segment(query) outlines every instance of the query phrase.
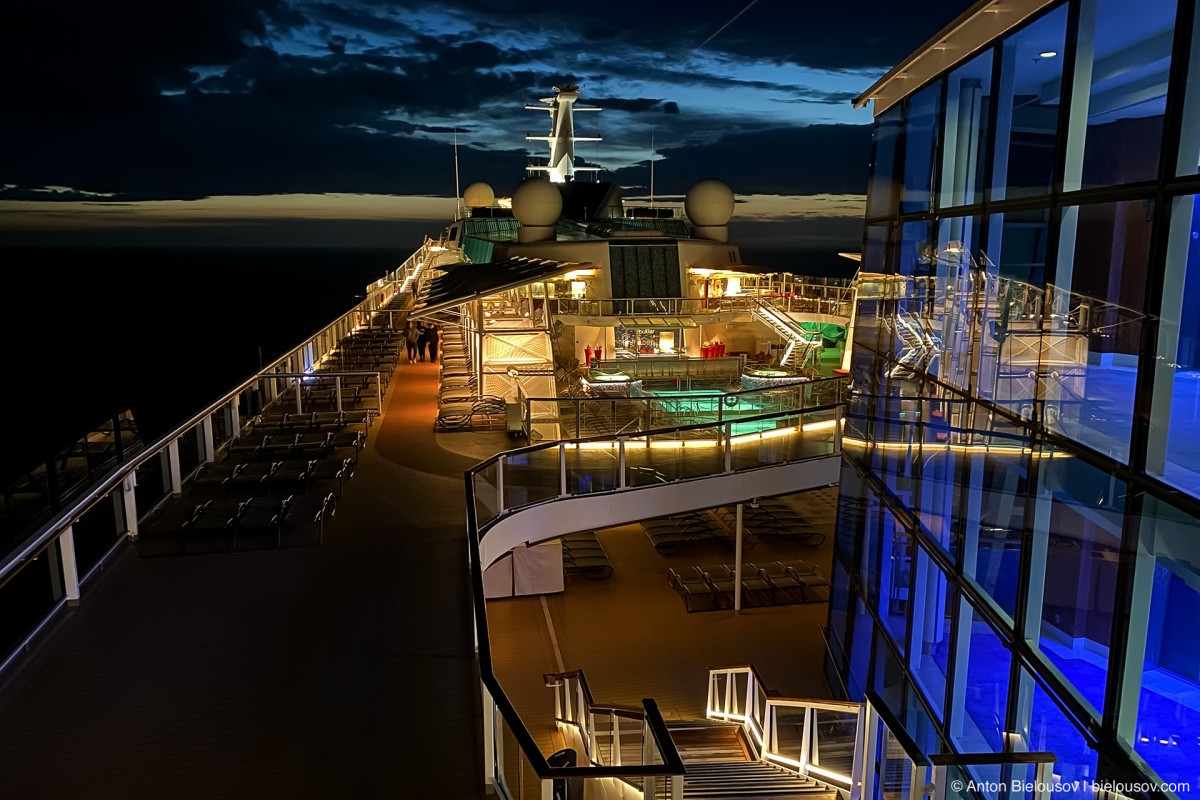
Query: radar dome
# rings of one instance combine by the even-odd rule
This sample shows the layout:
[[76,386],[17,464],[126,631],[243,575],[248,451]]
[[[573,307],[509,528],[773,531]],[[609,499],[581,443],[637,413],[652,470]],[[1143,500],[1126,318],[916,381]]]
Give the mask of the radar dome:
[[725,226],[732,217],[735,205],[734,195],[730,187],[718,180],[709,179],[698,182],[689,190],[685,198],[685,212],[694,225],[704,227]]
[[530,178],[521,182],[512,193],[512,206],[513,214],[521,224],[526,226],[547,227],[555,225],[561,213],[562,207],[562,197],[558,188],[545,178]]
[[494,192],[491,186],[484,182],[475,182],[466,187],[463,193],[463,199],[466,206],[471,208],[486,207],[491,207],[494,203],[495,197]]

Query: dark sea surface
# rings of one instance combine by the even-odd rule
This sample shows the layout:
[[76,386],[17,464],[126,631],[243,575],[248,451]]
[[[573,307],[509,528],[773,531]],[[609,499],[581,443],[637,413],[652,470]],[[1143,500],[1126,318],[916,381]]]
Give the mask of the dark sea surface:
[[358,302],[365,286],[404,261],[411,252],[370,249],[28,249],[0,249],[5,277],[0,297],[0,327],[5,345],[4,380],[0,400],[6,430],[0,440],[0,478],[5,482],[116,413],[131,409],[145,440],[152,442],[256,372],[260,362],[267,364]]

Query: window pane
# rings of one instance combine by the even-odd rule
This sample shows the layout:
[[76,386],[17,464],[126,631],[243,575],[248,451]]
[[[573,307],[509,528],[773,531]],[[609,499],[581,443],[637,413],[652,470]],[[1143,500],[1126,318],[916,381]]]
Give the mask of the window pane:
[[1087,121],[1082,163],[1069,154],[1063,188],[1067,190],[1156,179],[1157,175],[1173,35],[1176,0],[1091,0],[1081,3],[1077,66],[1081,81],[1072,110],[1072,120]]
[[[956,664],[957,676],[952,708],[951,739],[961,752],[1002,752],[1007,706],[1010,654],[997,635],[979,615],[964,600],[960,610],[960,624],[963,628],[959,635],[967,637],[967,647],[957,648],[960,659]],[[999,766],[972,769],[976,778],[985,781],[1000,781]],[[988,797],[996,797],[994,793],[984,794]]]
[[1027,673],[1023,673],[1023,685],[1030,694],[1028,721],[1018,720],[1018,728],[1023,740],[1025,751],[1052,751],[1057,759],[1053,769],[1055,789],[1051,796],[1057,800],[1091,800],[1095,795],[1090,786],[1097,776],[1097,752],[1091,748],[1083,735],[1045,691]]
[[986,296],[987,282],[983,280],[984,265],[976,259],[982,249],[979,239],[982,217],[948,217],[939,222],[937,254],[937,295],[933,307],[934,315],[930,322],[930,346],[936,349],[937,355],[931,362],[938,376],[944,381],[961,388],[968,387],[974,366],[973,361],[979,329],[972,302]]
[[997,91],[999,96],[996,124],[996,148],[990,196],[994,199],[1044,195],[1049,193],[1053,181],[1067,12],[1064,5],[1004,41],[1001,46],[1001,69]]
[[896,106],[875,119],[873,131],[873,157],[866,215],[870,217],[888,216],[895,212],[894,194],[895,190],[895,164],[902,123],[902,106]]
[[948,79],[943,150],[940,206],[946,207],[981,203],[985,150],[990,121],[988,117],[990,105],[993,51],[988,50],[950,74]]
[[[1041,459],[1039,477],[1044,493],[1051,493],[1047,532],[1034,547],[1044,551],[1039,648],[1079,694],[1097,712],[1103,711],[1126,485],[1107,473],[1073,458]],[[1039,551],[1034,559],[1039,562],[1043,556]],[[1031,577],[1031,585],[1040,583]]]
[[1200,786],[1200,761],[1196,754],[1199,743],[1200,720],[1200,639],[1195,634],[1200,613],[1200,542],[1196,537],[1200,521],[1153,498],[1146,503],[1138,557],[1138,580],[1147,579],[1135,591],[1135,598],[1148,598],[1148,615],[1143,604],[1134,603],[1134,609],[1146,616],[1136,616],[1130,622],[1132,651],[1138,630],[1145,630],[1144,660],[1136,706],[1136,721],[1133,726],[1133,708],[1122,708],[1120,729],[1131,735],[1135,749],[1165,781],[1190,781],[1192,792],[1181,796],[1194,796]]
[[901,212],[911,212],[931,209],[932,204],[931,190],[933,183],[933,161],[940,122],[941,100],[941,83],[937,82],[906,100],[907,116],[905,124],[904,183],[901,201]]
[[1042,325],[1039,379],[1042,399],[1046,400],[1045,421],[1048,426],[1118,460],[1127,461],[1142,330],[1144,298],[1151,238],[1153,203],[1147,200],[1074,207],[1064,210],[1056,289]]
[[1200,496],[1200,314],[1194,313],[1200,306],[1200,201],[1193,195],[1174,200],[1171,232],[1168,243],[1166,276],[1164,284],[1157,359],[1155,366],[1153,408],[1150,420],[1150,441],[1147,457],[1147,471],[1195,496]]
[[1187,91],[1184,109],[1177,168],[1177,174],[1182,175],[1194,174],[1200,170],[1200,14],[1196,14],[1194,21],[1191,39],[1190,58],[1186,83]]
[[951,642],[952,620],[956,597],[953,585],[929,557],[923,548],[918,547],[914,583],[914,606],[911,665],[914,679],[939,717],[944,715],[947,666]]

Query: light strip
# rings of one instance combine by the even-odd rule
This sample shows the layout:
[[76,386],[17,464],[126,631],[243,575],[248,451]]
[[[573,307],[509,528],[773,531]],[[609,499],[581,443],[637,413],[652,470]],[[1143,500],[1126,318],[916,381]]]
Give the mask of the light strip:
[[810,773],[815,773],[840,783],[851,784],[851,780],[848,776],[810,764],[806,766],[806,771]]

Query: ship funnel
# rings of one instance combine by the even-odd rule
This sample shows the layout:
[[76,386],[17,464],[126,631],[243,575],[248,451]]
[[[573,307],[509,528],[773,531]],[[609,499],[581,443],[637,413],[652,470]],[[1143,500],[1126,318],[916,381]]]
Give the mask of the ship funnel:
[[728,222],[733,214],[735,204],[734,195],[730,187],[720,181],[710,179],[699,182],[689,189],[685,198],[685,211],[693,226],[695,237],[722,242],[728,242]]

